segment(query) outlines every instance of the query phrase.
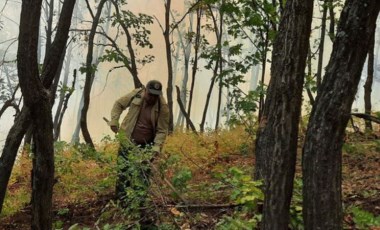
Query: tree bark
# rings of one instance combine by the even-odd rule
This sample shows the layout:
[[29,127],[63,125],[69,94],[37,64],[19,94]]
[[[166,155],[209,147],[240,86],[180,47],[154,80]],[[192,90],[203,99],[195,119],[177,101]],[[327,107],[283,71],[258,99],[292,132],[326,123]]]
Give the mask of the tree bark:
[[172,132],[174,128],[173,119],[173,74],[172,59],[171,52],[170,31],[170,16],[171,4],[171,0],[167,0],[165,4],[165,27],[164,36],[166,52],[168,76],[167,87],[167,97],[169,109],[169,130],[170,134]]
[[39,75],[37,55],[37,48],[42,0],[34,1],[23,1],[20,20],[19,44],[17,55],[18,65],[18,73],[20,85],[24,98],[24,106],[19,116],[8,134],[7,138],[0,161],[0,212],[2,207],[7,186],[9,179],[21,140],[31,122],[34,127],[36,127],[34,135],[35,141],[35,158],[37,167],[34,170],[32,198],[33,202],[32,207],[32,229],[51,229],[52,225],[51,207],[52,201],[52,192],[54,173],[54,154],[52,134],[51,97],[48,90],[51,85],[57,71],[60,59],[67,41],[69,28],[71,23],[72,10],[76,0],[66,0],[60,16],[55,39],[51,46],[50,52],[46,57],[42,70],[41,79]]
[[15,122],[9,131],[5,143],[0,160],[0,213],[1,213],[8,184],[19,147],[25,134],[27,129],[31,122],[28,108],[24,106],[18,116],[16,117]]
[[221,58],[221,48],[222,44],[221,43],[222,35],[219,31],[216,19],[212,11],[212,9],[210,5],[208,5],[210,15],[211,15],[213,21],[214,29],[215,27],[216,44],[218,56],[219,56],[217,60],[215,60],[215,65],[213,70],[213,74],[207,95],[205,105],[203,111],[202,119],[200,125],[200,132],[204,132],[205,129],[206,117],[212,92],[218,75],[219,64],[221,64],[219,59]]
[[341,14],[332,52],[321,87],[316,98],[310,117],[303,150],[303,213],[305,229],[342,229],[342,197],[341,193],[342,167],[342,156],[341,151],[346,126],[350,117],[350,111],[357,89],[372,33],[380,7],[380,1],[364,0],[347,0]]
[[196,128],[195,127],[189,116],[186,112],[185,107],[182,102],[180,95],[181,95],[180,90],[178,86],[176,86],[177,96],[177,101],[179,105],[181,111],[186,119],[186,121],[189,125],[191,128],[193,132],[193,133],[197,134]]
[[[191,111],[193,99],[193,96],[195,81],[198,65],[198,59],[199,49],[201,44],[200,40],[201,36],[200,30],[201,32],[201,19],[202,11],[201,7],[198,7],[197,10],[196,29],[195,39],[194,50],[194,60],[192,68],[191,80],[191,84],[189,92],[189,99],[187,111],[188,116],[191,117]],[[191,125],[187,123],[187,128]]]
[[[182,33],[179,28],[178,26],[177,29],[179,42],[178,49],[178,54],[179,52],[179,48],[182,48],[184,60],[184,64],[183,77],[181,87],[181,95],[180,97],[183,105],[186,106],[187,102],[187,87],[189,76],[189,67],[191,51],[191,40],[187,39],[185,40],[187,41],[185,44]],[[182,128],[183,127],[184,119],[184,113],[183,115],[181,108],[178,114],[176,125],[177,126]],[[191,11],[189,14],[189,22],[190,24],[187,30],[190,35],[193,31],[192,20],[193,22],[193,14]],[[178,62],[178,57],[175,62],[174,71],[173,75],[174,74],[176,70],[176,66]],[[174,21],[174,18],[173,13],[171,12],[172,17]]]
[[289,217],[289,210],[293,187],[297,149],[298,127],[300,117],[303,86],[311,25],[313,8],[313,0],[295,1],[297,0],[287,0],[279,26],[279,30],[274,42],[271,69],[271,79],[268,88],[266,99],[256,142],[256,178],[264,179],[264,189],[265,197],[263,211],[263,216],[262,229],[288,229]]
[[327,3],[328,5],[329,0],[325,0],[323,3],[322,10],[323,11],[322,15],[321,28],[321,32],[319,48],[318,62],[317,69],[317,73],[316,78],[317,88],[319,88],[322,80],[322,67],[323,63],[324,45],[326,31],[326,27],[327,13],[328,8]]
[[[224,15],[222,10],[219,15],[220,16],[219,23],[219,34],[220,43],[219,41],[220,47],[219,46],[218,51],[219,71],[219,89],[218,94],[217,109],[215,125],[215,130],[217,131],[219,127],[221,107],[222,98],[223,84],[222,80],[223,64],[222,48],[221,49],[222,44],[223,26],[223,22],[224,18],[223,17]],[[221,7],[223,6],[225,1],[223,0],[222,0],[220,8]]]
[[81,112],[80,125],[83,137],[85,141],[90,147],[95,148],[90,133],[88,129],[87,120],[87,115],[89,107],[91,90],[96,70],[93,68],[97,68],[93,64],[93,58],[94,40],[97,27],[99,23],[102,10],[104,5],[107,0],[101,0],[98,5],[97,12],[93,19],[92,27],[89,35],[88,42],[88,47],[86,61],[86,76],[83,95],[84,95],[84,101],[83,106]]
[[[136,61],[136,57],[135,52],[133,46],[133,41],[127,25],[125,24],[123,20],[119,20],[118,22],[121,26],[125,34],[127,42],[128,53],[129,53],[130,58],[127,58],[121,51],[121,55],[126,59],[128,59],[128,61],[125,65],[131,74],[133,79],[134,85],[135,88],[139,88],[143,86],[138,76],[138,71]],[[115,8],[116,14],[119,18],[123,14],[120,14],[119,6],[117,1],[112,1],[113,4]]]
[[[370,41],[368,51],[368,60],[367,77],[366,81],[364,85],[364,95],[365,113],[369,115],[371,115],[372,106],[371,99],[372,87],[374,75],[374,51],[375,37],[375,33],[376,25],[374,28],[373,34]],[[367,130],[372,130],[372,124],[370,120],[366,120],[365,122],[365,126]]]
[[55,132],[54,140],[56,141],[59,137],[62,123],[64,115],[68,106],[68,103],[71,96],[74,91],[76,80],[76,69],[74,69],[73,79],[71,88],[70,89],[66,94],[64,97],[62,104],[62,109],[58,110],[60,111],[57,110],[57,114],[59,112],[58,116],[57,123],[56,127],[54,127]]

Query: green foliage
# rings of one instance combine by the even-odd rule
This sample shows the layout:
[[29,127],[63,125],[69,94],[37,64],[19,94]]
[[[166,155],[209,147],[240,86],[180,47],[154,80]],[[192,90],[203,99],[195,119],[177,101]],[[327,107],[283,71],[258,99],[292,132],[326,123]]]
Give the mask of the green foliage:
[[304,87],[311,90],[312,92],[316,92],[317,90],[317,86],[315,77],[311,76],[308,73],[306,76],[304,85],[305,85]]
[[[153,17],[142,13],[137,14],[137,15],[130,11],[126,10],[121,10],[121,12],[115,12],[111,17],[111,25],[114,27],[121,27],[123,30],[123,34],[134,43],[141,48],[147,48],[151,49],[153,46],[150,41],[151,31],[146,27],[153,23]],[[106,49],[104,54],[99,60],[105,63],[105,61],[118,63],[120,62],[127,66],[131,65],[130,55],[131,57],[130,51],[125,51],[114,42],[112,49]],[[150,55],[146,55],[141,58],[134,57],[137,59],[133,60],[143,65],[150,63],[154,61],[154,56]],[[126,4],[123,0],[119,2],[121,9]],[[133,46],[133,44],[128,44],[129,46]]]
[[350,208],[350,212],[351,212],[353,216],[353,220],[355,224],[357,229],[370,229],[370,227],[380,227],[380,216],[373,216],[375,215],[369,212],[361,209],[358,207],[354,206]]
[[75,88],[70,87],[66,85],[62,85],[62,84],[61,80],[58,87],[58,91],[65,94],[68,93],[73,93],[75,89]]
[[152,48],[154,46],[150,43],[149,38],[151,31],[146,28],[146,26],[152,24],[153,22],[153,17],[149,15],[141,13],[140,12],[137,16],[132,12],[128,10],[122,10],[119,15],[115,13],[114,14],[111,18],[112,20],[112,26],[116,26],[120,24],[120,25],[125,26],[129,29],[133,29],[135,31],[131,34],[134,39],[133,39],[136,44],[137,45],[143,48],[145,47]]
[[243,95],[242,91],[238,90],[234,90],[230,92],[231,96],[231,100],[228,103],[228,108],[230,112],[230,119],[226,122],[230,126],[242,125],[245,127],[245,131],[249,134],[249,136],[253,139],[256,133],[256,125],[257,119],[255,113],[258,109],[260,98],[260,96],[266,94],[266,85],[260,84],[255,91],[249,91],[247,95]]
[[68,214],[70,210],[67,208],[63,208],[58,210],[57,215],[63,216],[64,215]]
[[380,119],[380,111],[376,111],[375,113],[374,111],[375,116]]
[[185,191],[187,187],[187,183],[191,180],[192,176],[192,172],[187,168],[184,168],[177,172],[172,179],[173,186],[181,192]]
[[97,65],[93,64],[91,66],[87,66],[83,63],[81,67],[80,66],[79,70],[81,73],[82,74],[86,73],[86,74],[88,73],[92,75],[93,74],[97,71]]
[[250,211],[254,211],[256,207],[257,202],[263,201],[264,195],[260,188],[262,185],[262,181],[254,181],[251,176],[244,173],[240,168],[233,167],[228,170],[227,174],[222,174],[218,175],[222,180],[225,183],[232,187],[232,192],[229,198],[237,204],[242,205],[244,210]]
[[63,221],[59,220],[57,222],[56,220],[53,224],[53,229],[54,229],[58,230],[63,229],[64,223]]
[[354,155],[358,157],[364,156],[365,152],[365,146],[361,145],[357,143],[344,143],[342,149],[345,152],[351,155]]
[[291,205],[290,210],[290,221],[289,225],[290,229],[297,230],[303,230],[304,228],[303,220],[302,215],[302,203],[303,199],[302,192],[302,179],[297,177],[294,181],[293,193]]
[[252,218],[248,218],[248,219],[241,215],[237,214],[233,215],[235,216],[224,216],[216,225],[216,229],[219,230],[230,230],[234,229],[238,230],[248,230],[257,229],[258,224],[261,219],[261,215],[257,215]]
[[128,215],[132,217],[139,217],[140,213],[140,209],[142,205],[145,205],[148,193],[151,167],[150,163],[153,155],[152,149],[150,145],[145,148],[137,147],[121,136],[121,144],[126,150],[127,158],[118,157],[117,166],[117,171],[125,176],[127,181],[130,182],[128,186],[124,188],[126,193],[125,197],[121,199],[121,204]]
[[158,227],[158,230],[177,230],[177,227],[175,225],[167,223],[162,223],[164,224],[160,224]]

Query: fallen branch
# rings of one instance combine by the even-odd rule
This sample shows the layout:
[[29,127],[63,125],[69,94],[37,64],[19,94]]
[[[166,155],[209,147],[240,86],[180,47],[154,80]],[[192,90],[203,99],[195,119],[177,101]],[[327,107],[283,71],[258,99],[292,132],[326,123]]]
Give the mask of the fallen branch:
[[361,118],[365,120],[368,120],[374,122],[378,124],[380,124],[380,119],[374,116],[368,115],[370,114],[360,113],[351,113],[352,116],[355,116]]

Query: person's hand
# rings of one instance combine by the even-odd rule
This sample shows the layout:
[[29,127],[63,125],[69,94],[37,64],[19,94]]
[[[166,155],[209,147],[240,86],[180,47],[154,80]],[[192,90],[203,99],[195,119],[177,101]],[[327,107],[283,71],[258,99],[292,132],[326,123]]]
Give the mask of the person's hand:
[[158,157],[159,153],[158,151],[153,151],[152,154],[152,156],[150,160],[151,163]]
[[116,133],[118,132],[119,128],[117,126],[113,125],[110,126],[110,127],[113,132]]

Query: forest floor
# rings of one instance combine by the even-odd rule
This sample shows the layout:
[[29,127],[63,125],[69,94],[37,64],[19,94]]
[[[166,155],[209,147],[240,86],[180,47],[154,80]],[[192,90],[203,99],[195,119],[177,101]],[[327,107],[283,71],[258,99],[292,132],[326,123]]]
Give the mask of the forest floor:
[[[380,213],[380,140],[353,134],[347,137],[343,150],[343,192],[345,216],[344,217],[345,229],[363,229],[380,230],[380,224],[377,228],[374,218],[378,221]],[[170,190],[160,194],[151,191],[151,197],[154,208],[145,216],[154,216],[156,225],[160,224],[158,229],[215,229],[217,224],[224,218],[234,215],[236,208],[225,195],[218,195],[209,193],[203,187],[203,195],[187,193],[181,199],[170,197]],[[113,200],[113,185],[100,193],[72,201],[56,198],[54,202],[54,223],[55,229],[129,229],[125,227],[118,227],[117,223],[123,222],[124,217],[115,209],[119,209]],[[241,167],[248,168],[253,164],[254,160],[251,154],[236,154],[222,155],[218,153],[208,165],[210,170],[215,170],[215,165],[219,168]],[[31,215],[31,205],[27,205],[11,215],[3,217],[0,222],[0,229],[30,229]],[[201,169],[193,173],[190,185],[196,186],[201,184],[210,185],[214,183],[213,179],[204,172],[204,164]],[[301,168],[300,164],[301,154],[298,155],[297,176],[300,176]],[[164,225],[165,220],[170,219],[171,225]],[[183,205],[182,199],[186,199],[189,205]],[[358,207],[362,211],[353,211],[352,207]],[[215,141],[212,146],[217,149],[218,145]],[[131,221],[131,230],[136,225]],[[9,189],[17,189],[12,184]],[[197,167],[201,163],[194,162]],[[152,180],[160,180],[158,177]],[[371,220],[374,224],[370,225]]]

